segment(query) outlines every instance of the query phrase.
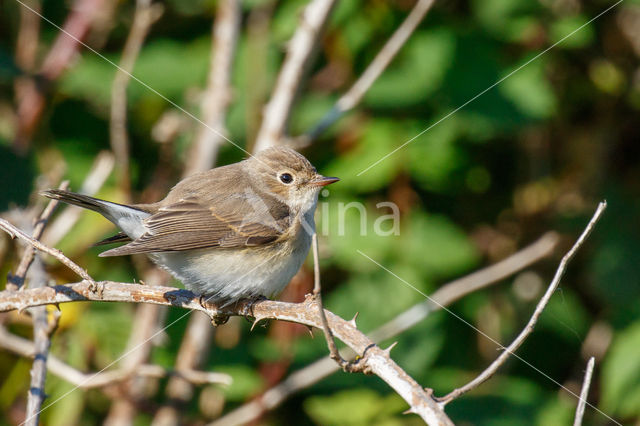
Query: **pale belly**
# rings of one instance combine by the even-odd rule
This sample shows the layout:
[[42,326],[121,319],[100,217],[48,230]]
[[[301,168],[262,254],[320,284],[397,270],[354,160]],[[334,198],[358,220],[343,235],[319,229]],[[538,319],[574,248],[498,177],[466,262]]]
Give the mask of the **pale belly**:
[[178,252],[153,253],[151,258],[170,272],[190,290],[194,293],[204,295],[211,301],[218,302],[222,301],[231,302],[242,298],[273,297],[281,292],[300,268],[306,257],[310,246],[310,236],[304,231],[296,241],[285,242],[261,248],[233,249],[222,249],[216,248]]

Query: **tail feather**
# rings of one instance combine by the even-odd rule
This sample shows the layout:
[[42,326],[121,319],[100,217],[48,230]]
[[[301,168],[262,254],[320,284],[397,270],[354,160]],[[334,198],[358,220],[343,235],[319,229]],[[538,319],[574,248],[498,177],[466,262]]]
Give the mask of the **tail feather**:
[[104,213],[104,201],[88,196],[64,190],[54,189],[50,189],[41,192],[40,194],[46,197],[64,202],[95,211],[102,214]]
[[111,244],[116,243],[126,242],[130,242],[132,240],[127,235],[122,232],[119,232],[119,233],[115,235],[102,240],[92,245],[94,246],[94,247]]
[[50,189],[40,193],[46,197],[58,200],[100,213],[100,214],[120,228],[125,233],[122,235],[118,235],[114,238],[107,239],[104,243],[119,242],[125,241],[124,235],[133,239],[137,238],[144,233],[146,229],[142,221],[152,213],[137,207],[119,204],[68,191],[55,189]]

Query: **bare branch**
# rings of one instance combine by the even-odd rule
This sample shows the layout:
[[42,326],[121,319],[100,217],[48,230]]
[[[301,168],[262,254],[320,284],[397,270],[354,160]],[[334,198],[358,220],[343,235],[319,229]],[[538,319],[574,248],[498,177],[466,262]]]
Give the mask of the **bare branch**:
[[[184,172],[183,177],[209,169],[215,164],[220,146],[224,141],[226,113],[231,100],[231,76],[241,18],[241,8],[238,0],[223,0],[219,3],[212,31],[212,49],[207,88],[203,94],[201,106],[202,122],[195,140],[190,149]],[[193,314],[190,318],[185,335],[180,345],[176,361],[176,368],[182,370],[197,368],[207,356],[213,330],[210,319],[206,315]],[[179,424],[181,413],[178,404],[187,402],[193,398],[192,383],[176,375],[170,379],[166,387],[166,392],[169,403],[158,410],[152,424]]]
[[[214,329],[208,316],[197,313],[192,313],[187,326],[185,335],[181,343],[177,356],[175,367],[176,370],[183,371],[189,370],[201,364],[207,355]],[[169,381],[166,388],[166,395],[170,403],[159,409],[154,417],[153,424],[165,425],[172,424],[180,424],[181,412],[179,409],[179,403],[188,403],[193,397],[193,392],[192,383],[186,378],[179,376],[174,376]]]
[[[207,170],[215,164],[220,145],[225,141],[222,135],[226,133],[225,124],[226,111],[231,100],[231,74],[241,18],[241,9],[238,0],[221,0],[219,4],[213,26],[213,39],[210,65],[207,88],[203,95],[201,106],[202,116],[202,124],[191,148],[184,173],[184,177],[198,172]],[[210,130],[215,128],[217,132]]]
[[587,366],[583,383],[581,390],[579,402],[577,406],[576,413],[574,421],[574,426],[581,426],[583,418],[590,385],[594,368],[595,361],[595,357],[590,357]]
[[516,338],[500,355],[494,362],[477,377],[470,382],[463,386],[454,390],[443,397],[438,399],[442,407],[472,389],[476,387],[491,377],[522,344],[525,340],[533,331],[539,317],[551,298],[557,288],[569,262],[575,255],[577,251],[583,244],[606,208],[606,202],[602,201],[599,205],[585,229],[570,250],[564,255],[554,276],[547,290],[537,305],[529,321],[526,326]]
[[[188,291],[169,287],[145,286],[107,281],[97,282],[102,289],[101,295],[92,291],[88,282],[84,281],[78,283],[33,289],[28,289],[21,292],[0,291],[0,312],[50,304],[92,300],[146,303],[175,306],[204,312],[211,318],[227,315],[251,316],[259,320],[275,319],[297,323],[318,328],[323,327],[314,298],[309,298],[301,303],[291,303],[266,300],[257,302],[243,300],[226,307],[219,307],[214,304],[202,302],[200,297]],[[411,412],[418,414],[430,425],[452,425],[450,420],[432,397],[432,392],[424,389],[395,363],[390,357],[388,352],[378,347],[362,333],[356,329],[347,321],[325,310],[328,324],[334,335],[362,356],[360,362],[365,364],[364,371],[377,375],[393,388],[410,406]]]
[[[45,305],[29,309],[33,322],[34,357],[30,373],[31,377],[29,388],[24,425],[37,426],[39,423],[39,417],[42,405],[46,397],[45,390],[46,372],[46,368],[51,342],[49,337],[51,332],[57,327],[58,316],[52,316],[50,325]],[[46,286],[48,280],[48,276],[40,259],[36,258],[35,267],[32,269],[31,288],[40,288]]]
[[62,263],[78,275],[85,280],[89,282],[93,289],[95,290],[96,282],[89,276],[87,272],[67,257],[60,251],[47,246],[41,242],[30,237],[7,221],[3,219],[0,219],[0,228],[9,234],[13,238],[17,237],[25,241],[33,247],[38,250],[48,254],[59,260]]
[[[49,372],[74,385],[84,389],[102,387],[119,383],[134,377],[146,377],[161,378],[171,375],[179,376],[197,385],[215,383],[227,385],[231,384],[232,379],[228,374],[191,370],[169,370],[157,365],[143,364],[138,366],[134,369],[125,368],[109,371],[90,373],[84,373],[65,363],[53,355],[49,355],[47,362],[47,368]],[[28,340],[9,333],[4,327],[0,326],[0,348],[4,349],[25,357],[33,357],[35,353],[35,345]]]
[[[377,343],[395,336],[414,326],[442,306],[447,306],[465,296],[500,281],[513,274],[550,255],[557,245],[558,237],[556,233],[549,232],[533,243],[502,261],[444,285],[437,290],[431,297],[434,302],[427,300],[413,306],[369,334],[369,338]],[[228,424],[244,424],[252,422],[268,410],[275,408],[292,395],[314,384],[339,370],[339,366],[328,356],[320,359],[290,374],[287,378],[258,397],[221,417],[213,424],[221,426]],[[341,351],[343,357],[353,356],[353,352],[348,347]]]
[[[104,422],[105,425],[132,424],[137,414],[137,408],[136,401],[142,400],[149,385],[149,377],[137,377],[133,373],[149,361],[154,341],[153,337],[157,334],[160,325],[163,318],[162,311],[164,307],[153,305],[141,304],[137,306],[126,349],[123,356],[118,360],[123,372],[129,372],[128,379],[120,386],[119,390],[110,407]],[[144,282],[155,283],[166,285],[168,281],[168,275],[163,271],[152,266],[143,272]]]
[[[56,80],[66,68],[80,49],[80,40],[83,40],[91,28],[100,12],[104,9],[105,0],[75,0],[60,32],[47,54],[39,71],[39,75],[43,78],[43,83],[47,83]],[[44,111],[45,99],[41,89],[45,84],[30,84],[21,91],[17,109],[18,121],[18,133],[14,142],[14,146],[18,151],[25,152],[29,146],[29,141]],[[39,14],[38,10],[21,1],[19,5],[30,13]]]
[[312,236],[312,247],[314,263],[314,283],[313,296],[317,304],[322,324],[322,330],[330,352],[330,358],[336,362],[345,372],[351,372],[362,371],[363,364],[351,363],[342,358],[336,346],[333,335],[328,323],[325,312],[322,300],[319,258],[318,241],[317,234],[315,231]]
[[347,92],[341,96],[334,106],[325,115],[315,127],[297,140],[297,145],[304,146],[309,144],[346,113],[357,105],[369,89],[388,66],[433,5],[434,0],[418,0],[410,13],[379,52],[364,72]]
[[[35,248],[28,246],[25,251],[15,274],[9,276],[6,286],[6,290],[18,290],[23,284],[28,270],[34,259],[35,253]],[[39,240],[50,217],[57,205],[59,201],[51,199],[43,211],[35,225],[33,232],[33,237],[35,240]],[[69,181],[63,181],[59,187],[61,190],[67,189],[69,185]]]
[[285,135],[288,122],[294,101],[303,79],[307,67],[312,57],[335,2],[335,0],[313,0],[306,7],[302,15],[298,28],[289,43],[288,52],[280,72],[270,101],[265,108],[264,117],[255,144],[254,152],[258,152],[269,147],[277,145]]
[[128,196],[130,187],[129,166],[129,144],[126,126],[127,120],[127,98],[126,94],[132,70],[139,54],[141,47],[152,24],[161,16],[163,7],[159,4],[152,5],[150,0],[137,0],[132,26],[124,46],[122,56],[111,87],[110,143],[116,160],[118,183]]
[[[39,422],[39,416],[43,402],[46,397],[45,390],[46,368],[51,342],[49,337],[51,332],[57,327],[59,315],[52,315],[50,324],[45,305],[29,309],[33,320],[34,358],[31,369],[31,377],[27,402],[24,424],[36,426]],[[35,258],[36,252],[32,246],[28,246],[25,250],[16,274],[10,278],[7,287],[10,291],[19,289],[24,282],[28,271],[35,259],[35,268],[31,270],[30,288],[40,288],[46,286],[49,279],[40,258]],[[33,229],[33,240],[37,241],[41,236],[48,219],[58,203],[51,200],[41,214]],[[69,181],[63,181],[58,188],[65,189],[69,186]],[[9,282],[13,281],[13,288],[9,288]]]

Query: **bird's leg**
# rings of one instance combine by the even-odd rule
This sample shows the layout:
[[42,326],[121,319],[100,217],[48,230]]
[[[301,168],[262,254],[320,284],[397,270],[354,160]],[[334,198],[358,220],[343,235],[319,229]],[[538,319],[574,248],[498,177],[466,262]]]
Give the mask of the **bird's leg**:
[[[229,319],[229,315],[224,314],[216,312],[216,313],[210,315],[211,321],[213,326],[218,326],[226,323]],[[200,305],[205,309],[205,312],[210,312],[212,307],[208,305],[208,298],[204,295],[200,295],[198,300]]]

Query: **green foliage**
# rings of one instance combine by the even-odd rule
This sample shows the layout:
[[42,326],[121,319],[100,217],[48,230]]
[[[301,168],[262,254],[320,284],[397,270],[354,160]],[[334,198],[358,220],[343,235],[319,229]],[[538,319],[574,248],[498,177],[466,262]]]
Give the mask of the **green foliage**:
[[[597,2],[562,2],[530,0],[478,0],[437,3],[359,104],[303,151],[321,173],[342,178],[320,198],[316,221],[321,244],[323,294],[326,308],[348,319],[359,311],[358,328],[370,332],[431,295],[444,283],[504,258],[551,229],[560,233],[562,242],[553,256],[528,268],[543,282],[520,288],[513,279],[464,297],[448,309],[505,346],[524,326],[557,266],[561,252],[581,232],[597,201],[605,197],[610,205],[601,223],[575,258],[519,356],[562,385],[579,383],[596,324],[614,333],[610,348],[602,336],[595,346],[602,352],[588,401],[624,424],[638,423],[640,416],[640,227],[639,156],[637,130],[640,93],[635,45],[624,26],[638,1],[625,2],[593,22],[586,23],[609,6]],[[16,5],[0,17],[0,213],[36,200],[35,189],[56,184],[62,176],[79,190],[100,151],[110,150],[109,121],[114,64],[120,62],[135,4],[119,2],[102,27],[91,30],[85,41],[105,58],[84,49],[75,55],[59,79],[41,87],[46,104],[25,152],[13,146],[17,131],[18,78],[34,76],[59,32],[42,21],[35,69],[20,69],[15,43],[21,19]],[[198,117],[210,63],[212,22],[219,2],[211,0],[169,0],[144,41],[127,90],[127,126],[130,142],[131,201],[151,203],[178,181],[199,123],[186,115],[174,140],[160,145],[151,134],[163,114],[178,110],[157,93]],[[338,1],[294,105],[288,132],[294,139],[313,128],[360,76],[412,8],[412,1]],[[307,1],[242,0],[243,17],[233,66],[231,98],[226,121],[227,137],[250,150],[291,39]],[[231,322],[217,330],[203,369],[231,373],[233,385],[219,388],[227,413],[293,372],[328,354],[323,336],[267,322],[250,333],[247,321]],[[391,355],[416,381],[442,395],[472,379],[500,353],[478,332],[442,309],[382,346],[398,342]],[[456,424],[493,425],[570,424],[576,401],[530,367],[514,359],[483,385],[446,407]],[[407,405],[376,377],[337,373],[298,393],[263,421],[273,424],[421,424],[416,417],[400,415]],[[52,354],[81,371],[99,371],[123,355],[134,326],[134,310],[129,305],[63,304],[60,326],[53,337]],[[113,225],[99,215],[86,212],[56,246],[98,279],[139,281],[148,265],[140,258],[99,258],[93,243],[116,232]],[[77,390],[52,374],[47,380],[48,401],[61,400],[43,412],[43,425],[104,423],[112,403],[102,390]],[[0,423],[16,423],[28,388],[29,360],[0,352]],[[168,309],[163,323],[173,325],[155,338],[149,361],[172,369],[187,325],[183,310]],[[150,423],[153,409],[166,403],[166,378],[152,383],[140,404],[139,424]],[[0,274],[12,273],[22,249],[0,238]],[[283,297],[294,301],[310,290],[311,262]],[[204,403],[197,388],[190,403],[180,409],[187,422],[201,423]],[[119,202],[128,201],[114,174],[96,196]],[[43,15],[61,25],[70,11],[67,3],[43,3]],[[57,284],[78,280],[57,262],[45,256],[46,267]],[[231,144],[222,145],[217,165],[239,161],[246,155]],[[8,316],[10,331],[30,338],[30,328]],[[585,424],[603,425],[607,419],[588,407]],[[398,211],[379,203],[392,201]]]
[[636,321],[618,334],[611,347],[609,356],[603,366],[602,376],[603,384],[602,408],[607,412],[626,418],[637,417],[640,413],[640,357],[638,357],[638,348],[640,348],[640,322]]
[[317,424],[330,425],[397,425],[404,424],[398,416],[406,407],[406,403],[395,393],[385,397],[370,389],[362,388],[339,392],[331,396],[317,396],[308,398],[304,403],[304,409]]

